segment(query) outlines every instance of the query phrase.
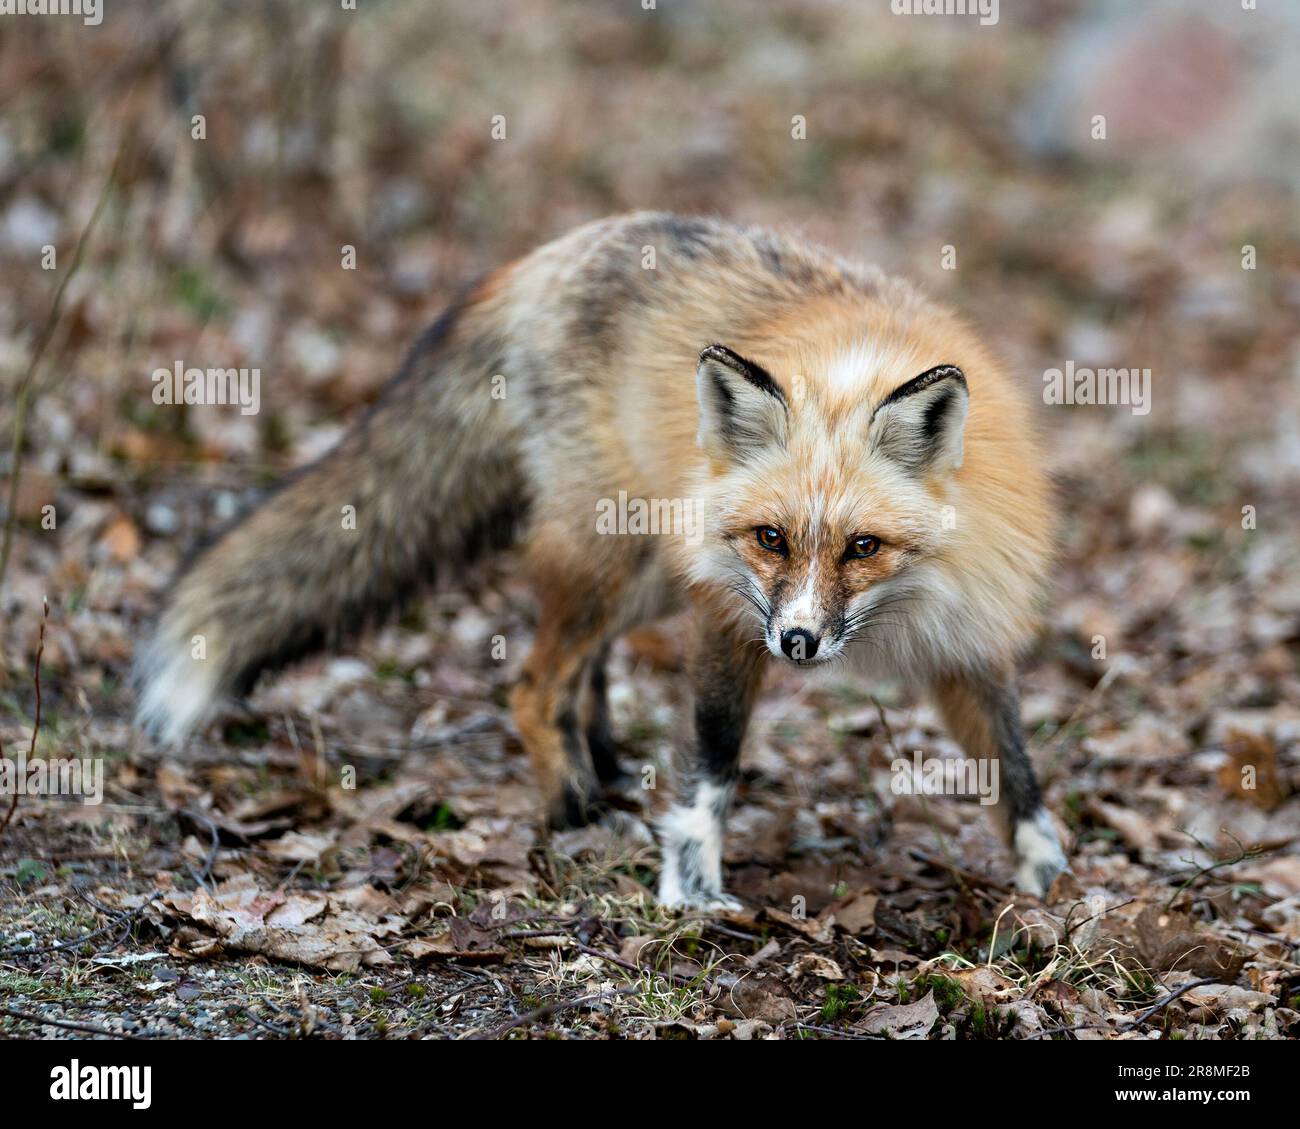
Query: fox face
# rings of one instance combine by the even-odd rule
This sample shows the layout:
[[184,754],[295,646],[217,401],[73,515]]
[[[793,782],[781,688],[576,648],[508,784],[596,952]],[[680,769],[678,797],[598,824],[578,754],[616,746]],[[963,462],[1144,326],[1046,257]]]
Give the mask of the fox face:
[[805,667],[835,660],[853,643],[895,649],[899,630],[920,622],[913,613],[935,581],[927,570],[944,543],[942,492],[934,487],[960,465],[967,396],[965,377],[955,365],[942,365],[917,375],[879,403],[851,402],[818,389],[793,398],[760,366],[719,345],[703,351],[696,377],[701,419],[698,440],[710,457],[710,477],[700,486],[707,533],[693,567],[694,579],[716,585],[735,599],[737,613],[757,621],[757,639],[777,658]]

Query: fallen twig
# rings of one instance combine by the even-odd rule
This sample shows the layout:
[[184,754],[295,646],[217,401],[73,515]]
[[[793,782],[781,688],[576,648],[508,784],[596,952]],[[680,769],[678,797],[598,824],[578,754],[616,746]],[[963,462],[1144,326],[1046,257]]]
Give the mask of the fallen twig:
[[497,1039],[516,1027],[532,1023],[563,1011],[603,1001],[607,999],[629,995],[644,989],[644,984],[639,983],[567,1001],[557,1001],[516,1017],[489,1032],[472,1036],[475,1039]]
[[21,459],[26,419],[30,406],[37,369],[58,323],[64,294],[68,285],[79,269],[85,248],[109,198],[111,188],[116,179],[122,152],[119,148],[93,211],[77,242],[69,268],[60,281],[28,366],[16,390],[14,423],[8,501],[0,558],[0,585],[3,585],[12,546],[12,538],[16,523],[18,490],[21,476]]
[[1088,1030],[1101,1030],[1119,1033],[1126,1033],[1134,1031],[1158,1012],[1190,990],[1219,982],[1215,977],[1190,982],[1173,991],[1133,1019],[1116,1028],[1106,1023],[1086,1024],[1048,1028],[1034,1034],[1030,1039],[1041,1039],[1057,1034],[1065,1034]]
[[1132,1030],[1148,1020],[1155,1014],[1190,990],[1220,982],[1214,978],[1207,978],[1194,981],[1184,985],[1163,998],[1127,1024],[1124,1030]]
[[162,894],[162,889],[155,889],[145,899],[141,906],[123,913],[107,924],[85,935],[52,945],[33,947],[17,947],[0,950],[0,959],[5,959],[46,954],[75,948],[109,932],[121,925],[130,925],[136,917],[142,914],[152,900]]
[[[40,627],[38,648],[35,661],[34,677],[35,689],[35,715],[28,757],[29,761],[35,758],[37,740],[41,722],[42,698],[40,680],[41,661],[43,656],[46,626],[48,619],[49,606],[47,598],[43,597],[43,615]],[[16,810],[19,793],[16,779],[9,806],[4,818],[0,825],[0,836],[6,830]]]
[[116,1039],[145,1039],[153,1037],[152,1035],[143,1035],[125,1031],[117,1032],[93,1025],[53,1019],[0,1006],[0,1014],[37,1024],[52,1026],[65,1029],[107,1036]]

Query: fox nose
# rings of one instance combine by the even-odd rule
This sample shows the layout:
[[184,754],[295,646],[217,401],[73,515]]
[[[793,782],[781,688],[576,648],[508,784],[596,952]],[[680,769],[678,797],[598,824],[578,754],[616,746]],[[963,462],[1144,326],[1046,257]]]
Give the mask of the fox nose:
[[802,661],[810,659],[815,656],[820,641],[808,631],[801,628],[784,631],[781,637],[781,648],[786,656],[796,661]]

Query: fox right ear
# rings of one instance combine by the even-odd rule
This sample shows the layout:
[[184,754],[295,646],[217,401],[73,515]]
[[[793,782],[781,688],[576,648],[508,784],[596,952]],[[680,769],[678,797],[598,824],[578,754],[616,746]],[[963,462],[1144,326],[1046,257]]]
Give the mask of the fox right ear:
[[720,459],[741,458],[769,446],[784,444],[786,438],[787,402],[781,389],[765,369],[721,345],[712,343],[700,355],[696,378],[700,417],[697,441],[703,449]]

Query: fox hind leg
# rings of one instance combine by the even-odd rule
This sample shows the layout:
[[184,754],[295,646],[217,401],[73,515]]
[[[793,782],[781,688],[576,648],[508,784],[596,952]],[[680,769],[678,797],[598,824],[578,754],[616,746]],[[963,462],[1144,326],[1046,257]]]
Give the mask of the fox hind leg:
[[999,795],[993,812],[1000,829],[1015,854],[1017,888],[1044,897],[1056,876],[1068,866],[1052,821],[1042,802],[1040,790],[1022,736],[1018,697],[1009,674],[995,676],[954,676],[935,683],[934,694],[949,731],[972,758],[997,758]]
[[533,768],[545,805],[548,824],[553,828],[581,826],[604,814],[600,784],[583,723],[583,699],[605,639],[607,618],[597,585],[577,593],[570,582],[543,587],[537,636],[511,697],[512,714]]
[[609,710],[607,667],[609,648],[608,644],[602,646],[589,665],[587,685],[583,705],[583,722],[587,743],[596,777],[601,784],[613,785],[627,779],[618,762],[616,743],[613,736]]

